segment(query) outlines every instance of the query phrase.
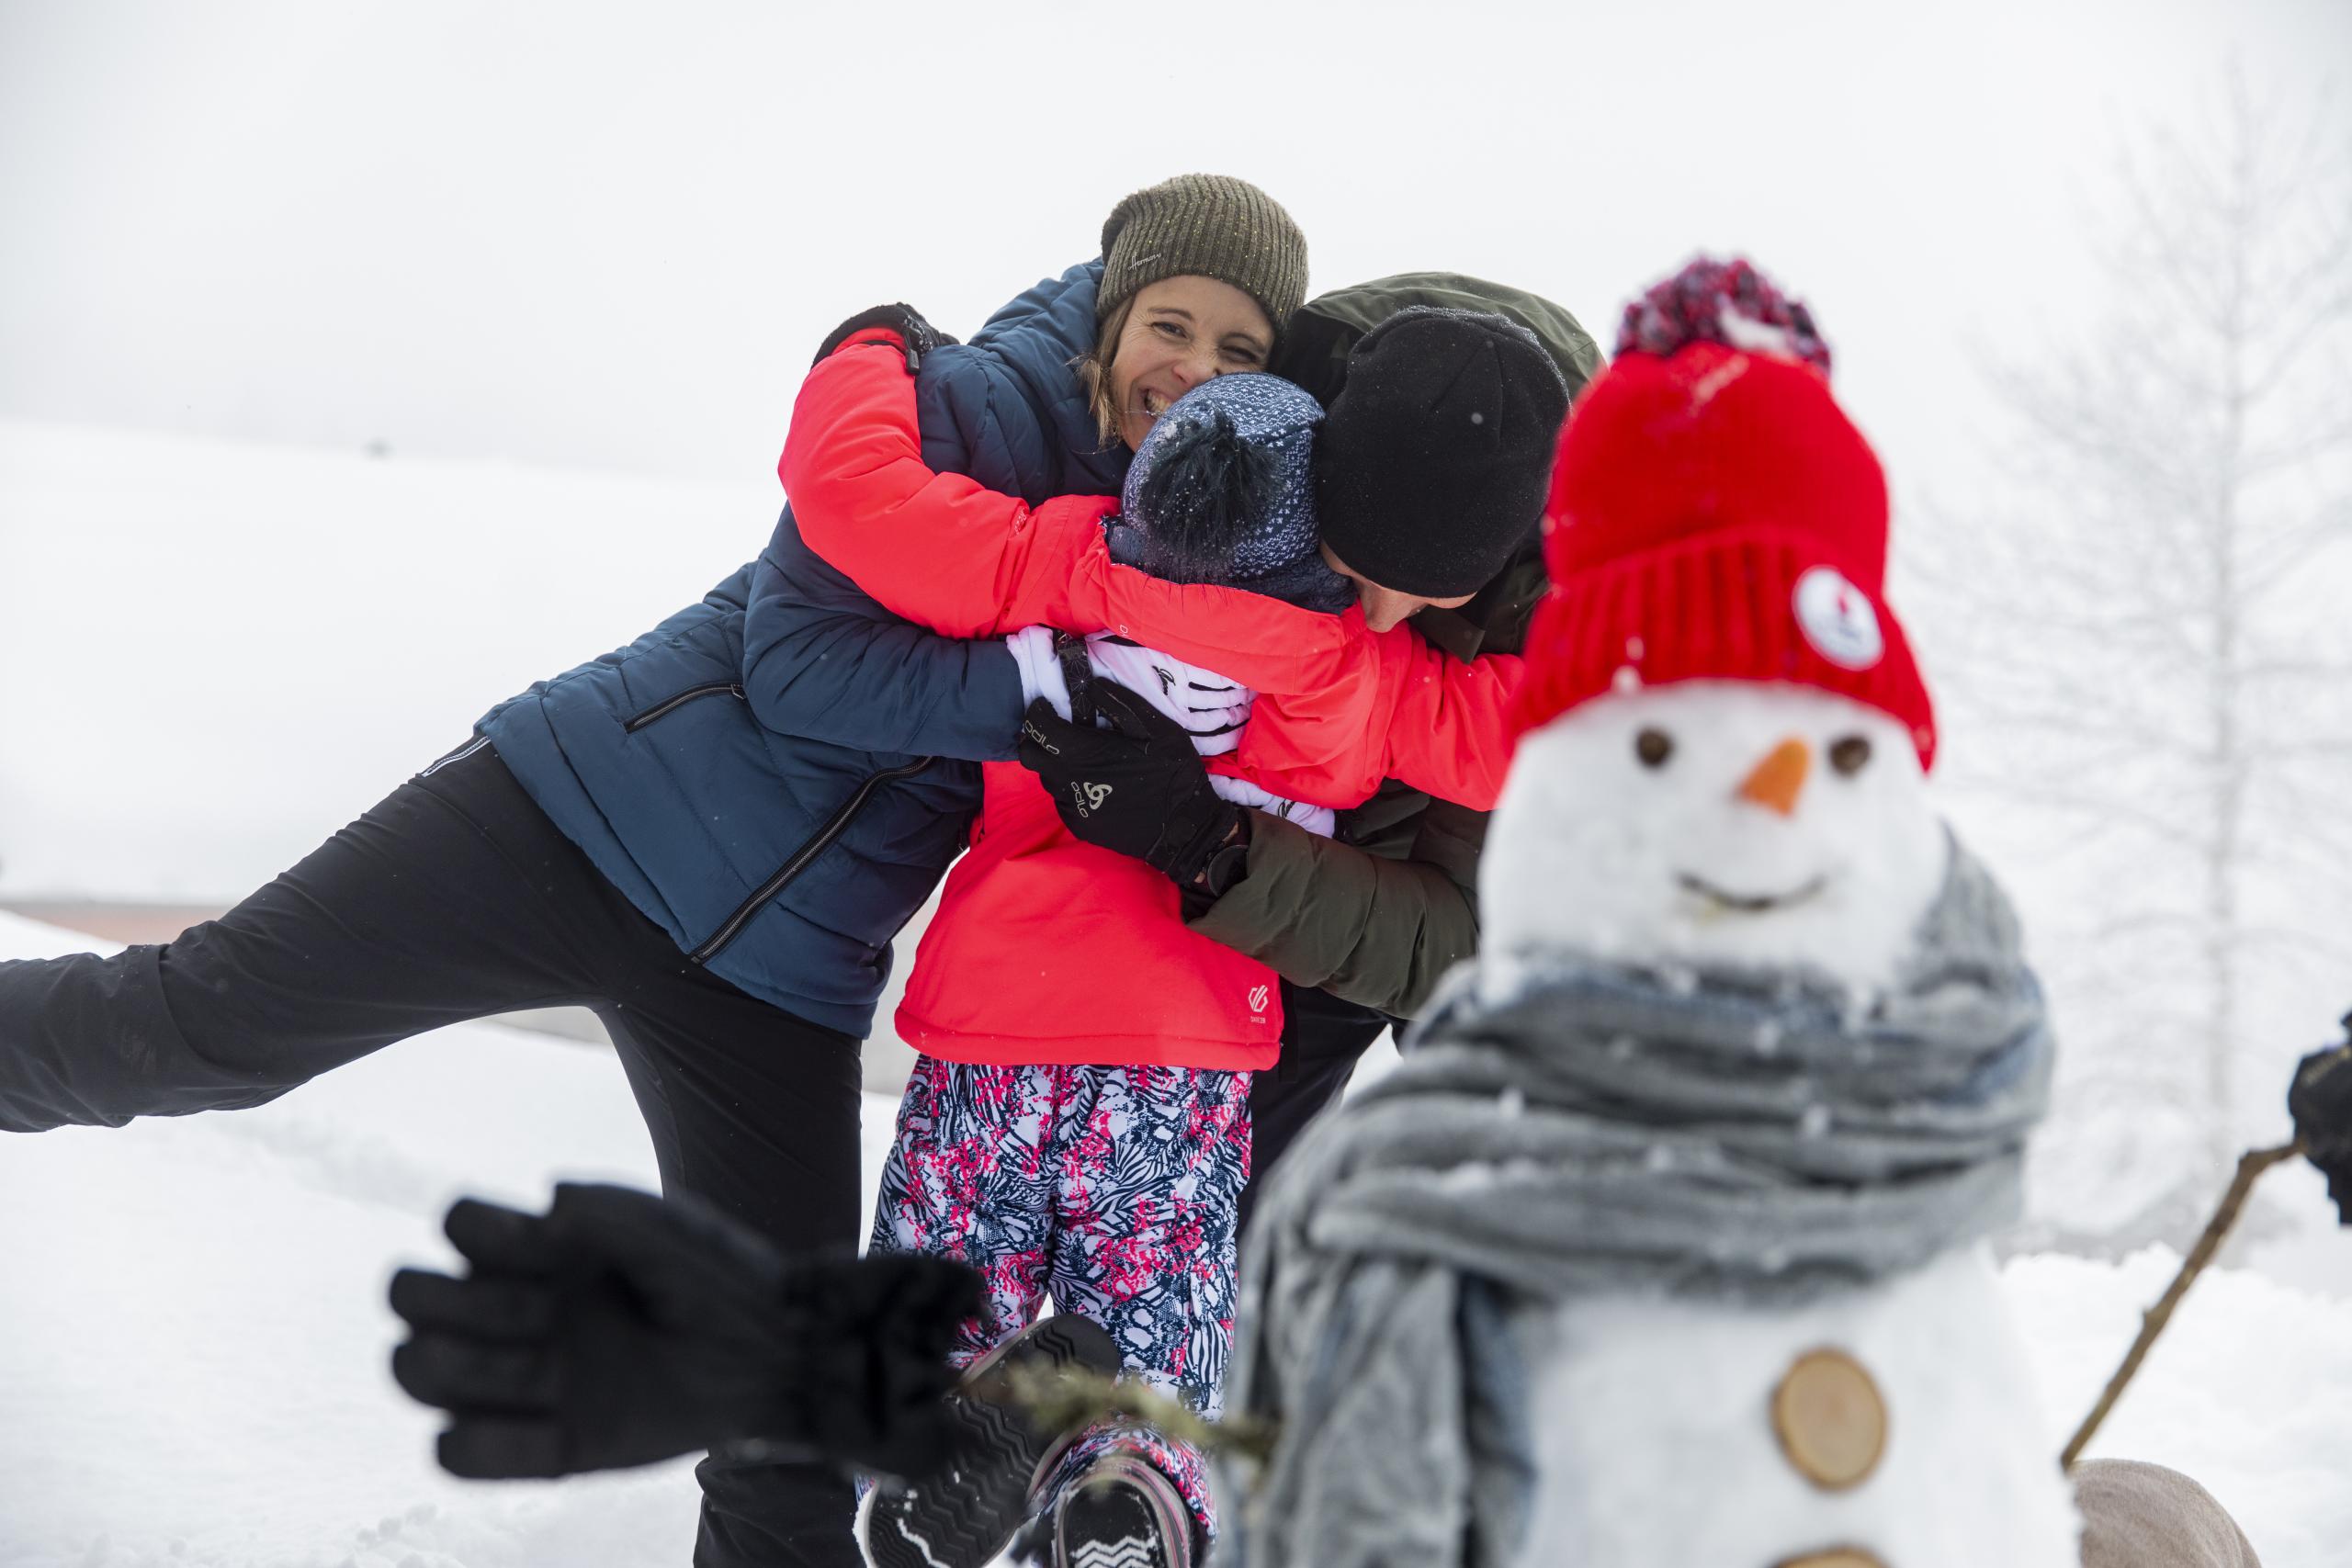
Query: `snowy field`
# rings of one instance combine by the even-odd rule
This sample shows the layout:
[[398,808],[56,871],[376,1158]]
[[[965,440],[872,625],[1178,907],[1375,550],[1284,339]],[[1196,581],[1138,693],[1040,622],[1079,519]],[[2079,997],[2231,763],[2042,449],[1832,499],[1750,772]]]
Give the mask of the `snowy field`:
[[[397,1325],[381,1303],[383,1281],[400,1262],[447,1260],[436,1216],[459,1191],[537,1205],[559,1178],[652,1181],[650,1153],[616,1061],[605,1053],[488,1024],[447,1029],[394,1047],[258,1111],[0,1141],[0,1568],[627,1568],[686,1560],[696,1501],[689,1463],[551,1484],[459,1483],[431,1468],[432,1416],[397,1393],[385,1367]],[[2167,1461],[2199,1477],[2236,1513],[2270,1568],[2352,1565],[2352,1407],[2335,1392],[2352,1386],[2352,1303],[2301,1292],[2248,1272],[2223,1271],[2201,1282],[2094,1451]],[[2015,1259],[2006,1272],[2011,1298],[2041,1358],[2055,1431],[2086,1409],[2176,1261],[2148,1253],[2117,1267],[2049,1256]],[[0,957],[40,956],[89,946],[72,934],[0,916]],[[869,1178],[892,1107],[870,1096],[865,1129]]]
[[[656,1182],[650,1148],[615,1056],[495,1024],[437,1031],[357,1064],[261,1111],[0,1139],[0,1562],[6,1568],[532,1568],[684,1562],[692,1543],[697,1495],[689,1461],[556,1485],[463,1484],[432,1468],[433,1417],[396,1391],[385,1364],[398,1325],[381,1300],[388,1273],[401,1262],[448,1260],[437,1216],[462,1191],[539,1208],[557,1179]],[[98,944],[0,915],[0,958],[41,955]],[[894,1105],[875,1098],[865,1116],[869,1169]]]

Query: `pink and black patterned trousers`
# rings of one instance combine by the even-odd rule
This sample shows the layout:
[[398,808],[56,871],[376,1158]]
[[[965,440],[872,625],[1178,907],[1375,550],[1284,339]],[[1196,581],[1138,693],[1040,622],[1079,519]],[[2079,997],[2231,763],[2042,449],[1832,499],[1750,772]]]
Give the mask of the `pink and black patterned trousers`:
[[[967,1325],[958,1363],[976,1359],[1033,1321],[1044,1300],[1096,1322],[1114,1338],[1134,1375],[1212,1417],[1219,1412],[1233,1326],[1238,1200],[1250,1177],[1250,1073],[1168,1066],[993,1066],[921,1058],[909,1081],[882,1177],[871,1247],[961,1258],[985,1274],[989,1300],[983,1316]],[[1048,1478],[1035,1503],[1041,1511],[1101,1453],[1118,1446],[1143,1452],[1174,1482],[1210,1538],[1216,1522],[1200,1454],[1131,1426],[1084,1432]]]

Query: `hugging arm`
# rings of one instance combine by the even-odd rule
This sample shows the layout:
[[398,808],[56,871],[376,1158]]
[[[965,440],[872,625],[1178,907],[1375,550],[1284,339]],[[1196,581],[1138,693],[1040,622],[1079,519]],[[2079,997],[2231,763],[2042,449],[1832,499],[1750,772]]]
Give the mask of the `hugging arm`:
[[1439,798],[1489,811],[1498,798],[1514,747],[1509,715],[1525,674],[1524,660],[1512,654],[1487,653],[1467,661],[1456,660],[1399,626],[1407,637],[1408,664],[1397,685],[1398,698],[1383,733],[1386,742],[1380,772]]
[[1408,626],[1372,635],[1352,613],[1346,618],[1357,635],[1341,656],[1363,675],[1305,693],[1261,693],[1235,758],[1244,774],[1276,793],[1347,809],[1363,802],[1391,777],[1430,795],[1487,811],[1497,802],[1513,750],[1510,714],[1525,671],[1517,656],[1489,653],[1464,661],[1431,647]]
[[893,613],[951,637],[997,636],[1036,624],[1067,624],[1071,617],[1067,591],[1076,561],[1113,503],[1105,497],[1062,497],[1035,507],[959,474],[935,472],[924,463],[913,381],[899,337],[878,327],[852,334],[815,366],[802,386],[778,469],[806,544]]
[[[1104,626],[1117,607],[1196,594],[1222,625],[1238,625],[1269,602],[1227,590],[1182,589],[1110,566],[1100,535],[1103,498],[1061,498],[1035,508],[959,475],[933,473],[922,460],[912,386],[895,338],[874,344],[873,330],[851,335],[806,380],[780,470],[794,496],[755,568],[744,629],[744,693],[763,722],[780,731],[876,751],[989,761],[1012,757],[1024,700],[1017,664],[996,633],[1038,623]],[[1177,598],[1170,616],[1193,614],[1193,600]],[[1306,671],[1291,659],[1283,667],[1298,679]]]
[[[1012,757],[1023,702],[1018,666],[995,632],[1008,615],[1028,625],[1037,609],[1011,592],[1012,583],[1051,581],[1051,572],[1026,570],[1029,547],[1046,536],[1030,524],[1037,512],[1091,527],[1083,499],[1036,509],[956,475],[933,473],[922,460],[909,362],[936,340],[910,311],[894,326],[876,323],[871,311],[834,333],[804,386],[780,470],[794,495],[755,566],[744,623],[743,694],[763,723],[779,731],[871,751],[987,761]],[[813,537],[832,540],[831,552],[812,548]]]
[[1111,562],[1100,525],[1116,505],[1111,497],[1060,496],[1034,507],[961,475],[934,472],[924,460],[915,387],[898,337],[871,327],[851,335],[804,380],[779,468],[804,544],[896,615],[953,637],[987,637],[1043,624],[1078,632],[1110,629],[1264,692],[1309,694],[1373,676],[1374,665],[1349,653],[1351,635],[1337,619],[1238,589],[1166,582]]
[[1001,639],[966,640],[939,635],[891,614],[803,544],[793,512],[787,508],[755,567],[743,630],[743,689],[755,715],[771,729],[865,750],[985,761],[1012,757],[1023,705],[1018,666]]
[[1285,979],[1399,1018],[1418,1014],[1448,967],[1476,953],[1479,929],[1475,884],[1487,814],[1444,800],[1430,800],[1415,814],[1416,793],[1393,784],[1348,818],[1358,843],[1321,837],[1264,813],[1253,816],[1245,875],[1189,923],[1194,931],[1270,966]]

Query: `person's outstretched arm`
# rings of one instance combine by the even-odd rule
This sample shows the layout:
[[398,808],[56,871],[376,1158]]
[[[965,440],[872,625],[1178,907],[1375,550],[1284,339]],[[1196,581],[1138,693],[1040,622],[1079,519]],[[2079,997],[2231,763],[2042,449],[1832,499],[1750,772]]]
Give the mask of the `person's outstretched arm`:
[[752,1440],[799,1456],[915,1476],[946,1458],[954,1429],[943,1397],[955,1381],[946,1359],[959,1325],[982,1305],[979,1277],[958,1263],[918,1255],[786,1261],[761,1237],[701,1202],[615,1186],[559,1184],[548,1213],[537,1216],[469,1199],[449,1209],[445,1231],[469,1264],[463,1276],[405,1268],[392,1277],[390,1303],[412,1332],[392,1355],[394,1379],[415,1399],[450,1413],[436,1450],[444,1469],[472,1479],[548,1477],[652,1462],[720,1444]]

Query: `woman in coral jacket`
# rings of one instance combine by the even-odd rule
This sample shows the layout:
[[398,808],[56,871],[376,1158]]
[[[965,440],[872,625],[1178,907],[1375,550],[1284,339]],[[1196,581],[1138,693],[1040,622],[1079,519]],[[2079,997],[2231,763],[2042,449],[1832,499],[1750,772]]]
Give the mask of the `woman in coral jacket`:
[[[598,1012],[638,1097],[666,1189],[699,1194],[789,1254],[854,1247],[859,1206],[859,1048],[888,970],[890,942],[959,852],[980,792],[975,758],[1011,755],[1023,696],[1003,647],[950,643],[899,621],[801,547],[787,513],[762,557],[645,635],[499,705],[461,744],[220,919],[122,954],[0,964],[0,1132],[260,1105],[356,1056],[434,1027],[499,1012],[572,1001]],[[927,355],[918,380],[925,449],[934,461],[1026,494],[1115,488],[1128,454],[1110,445],[1069,363],[1100,344],[1099,261],[1043,283],[995,316],[972,343]],[[1209,367],[1257,368],[1306,288],[1305,240],[1270,197],[1241,181],[1199,176],[1137,193],[1112,215],[1123,259],[1111,315],[1174,295],[1202,321],[1221,311],[1231,327],[1177,354],[1137,344],[1102,384],[1143,416]],[[707,1568],[851,1568],[853,1494],[838,1474],[749,1452],[716,1457],[698,1469],[705,1501],[695,1561]],[[1081,630],[1189,609],[1173,590],[1099,558],[1063,587],[1052,619]],[[1163,233],[1206,235],[1210,243],[1162,245]]]

